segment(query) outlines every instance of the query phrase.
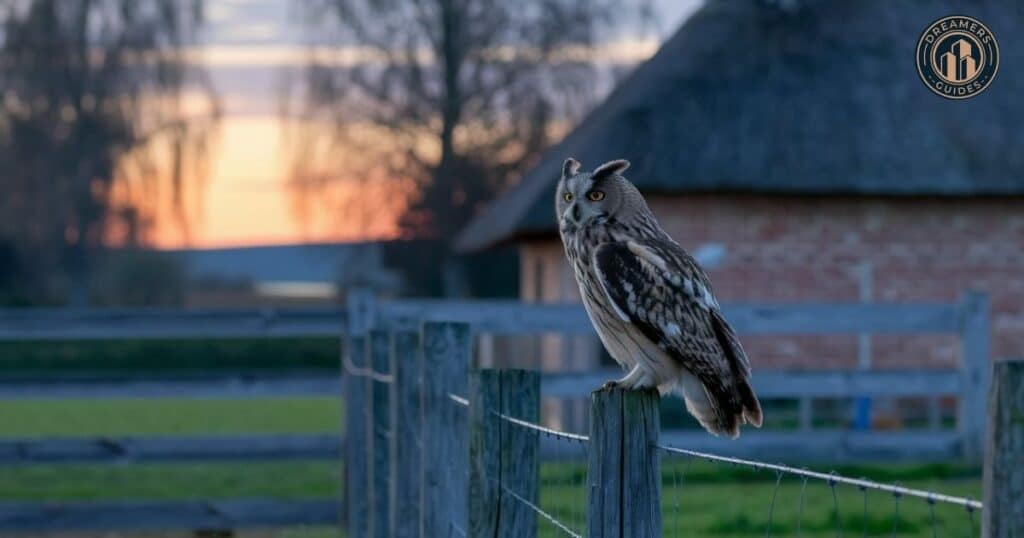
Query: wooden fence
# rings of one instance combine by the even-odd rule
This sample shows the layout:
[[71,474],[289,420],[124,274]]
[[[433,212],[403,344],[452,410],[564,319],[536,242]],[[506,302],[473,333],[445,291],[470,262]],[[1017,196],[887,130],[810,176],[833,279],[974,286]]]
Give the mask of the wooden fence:
[[[539,424],[539,405],[544,386],[537,371],[470,369],[470,326],[461,323],[427,322],[420,333],[404,329],[390,334],[371,330],[369,345],[352,345],[345,361],[350,387],[361,386],[364,390],[346,390],[349,428],[346,435],[347,474],[344,485],[349,537],[512,536],[530,538],[538,536],[538,518],[545,517],[569,536],[583,536],[584,530],[569,528],[539,507],[541,432],[587,442],[586,536],[606,538],[659,537],[662,531],[660,458],[667,442],[660,430],[658,397],[655,391],[600,390],[591,395],[590,435],[582,436],[549,430]],[[997,364],[997,382],[988,405],[991,417],[985,463],[984,537],[1011,537],[1024,532],[1020,498],[1024,487],[1023,448],[1019,441],[1024,435],[1024,362]],[[926,499],[928,503],[951,503],[977,511],[978,501],[929,492],[715,455],[723,461],[815,477],[834,486],[838,482]]]
[[[800,429],[788,432],[751,432],[742,443],[726,443],[697,432],[663,431],[660,437],[678,445],[742,455],[802,458],[828,453],[831,458],[980,458],[989,360],[987,299],[973,293],[957,304],[726,305],[726,313],[740,333],[820,334],[940,332],[960,335],[963,358],[957,370],[933,372],[757,371],[753,382],[761,397],[800,400]],[[347,464],[348,480],[366,484],[368,495],[347,498],[348,513],[359,521],[359,502],[387,502],[411,513],[410,500],[373,490],[366,480],[382,473],[408,473],[424,455],[396,439],[413,439],[430,434],[407,430],[417,422],[395,419],[413,411],[420,396],[409,384],[423,376],[442,375],[464,380],[464,375],[408,368],[408,356],[441,351],[435,345],[419,346],[422,322],[447,321],[472,323],[463,338],[468,342],[477,334],[593,333],[580,305],[525,304],[512,301],[377,300],[371,294],[352,293],[345,308],[217,310],[187,311],[152,309],[0,311],[0,340],[14,340],[343,336],[349,350],[364,349],[366,354],[352,353],[346,366],[351,372],[388,372],[377,376],[348,375],[342,392],[349,401],[349,430],[343,457],[351,464],[367,452],[377,455],[373,465]],[[235,499],[221,501],[199,500],[176,503],[7,503],[0,505],[0,530],[128,528],[211,528],[210,521],[219,518],[218,529],[275,524],[308,524],[338,521],[337,509],[328,516],[330,500],[280,501]],[[342,438],[336,436],[247,436],[226,438],[24,439],[0,442],[0,465],[72,462],[124,463],[224,460],[337,458]],[[811,399],[862,396],[934,396],[941,393],[958,396],[957,429],[898,432],[812,430]],[[200,381],[189,390],[189,382],[154,383],[148,382],[0,383],[0,398],[33,395],[179,395],[192,390],[205,394],[239,390],[238,382]],[[550,397],[584,397],[614,372],[545,373],[539,391]],[[291,380],[286,390],[270,381],[253,393],[283,390],[293,393],[337,391],[337,381]],[[397,429],[360,430],[353,404],[370,398],[371,420],[390,421]],[[469,441],[453,437],[432,459],[444,457]],[[442,476],[424,475],[430,488],[445,484]],[[43,526],[41,513],[66,514]],[[416,518],[398,517],[390,528],[397,528]],[[397,457],[398,466],[383,467]]]
[[[990,360],[990,329],[987,296],[970,292],[957,304],[727,304],[722,309],[739,334],[901,334],[932,333],[957,335],[961,345],[960,361],[955,370],[756,370],[752,382],[760,398],[798,400],[798,431],[753,431],[738,445],[701,434],[670,430],[662,435],[682,444],[734,454],[811,460],[827,453],[831,459],[937,459],[960,458],[980,462],[983,433],[986,421],[986,400]],[[593,330],[581,306],[565,304],[527,304],[510,301],[461,301],[427,300],[377,301],[373,294],[350,293],[347,311],[348,334],[356,336],[375,331],[416,331],[423,321],[449,321],[469,323],[474,334],[515,335],[554,333],[593,335]],[[928,430],[862,431],[814,429],[813,400],[817,398],[841,399],[867,396],[929,399]],[[620,374],[608,371],[544,374],[544,396],[585,398],[591,389]],[[956,430],[942,429],[937,402],[943,396],[957,397]]]

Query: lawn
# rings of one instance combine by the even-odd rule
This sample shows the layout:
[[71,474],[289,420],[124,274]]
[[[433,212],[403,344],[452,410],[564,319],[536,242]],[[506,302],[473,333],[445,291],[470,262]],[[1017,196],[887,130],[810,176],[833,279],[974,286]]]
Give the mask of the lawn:
[[[722,538],[768,536],[768,520],[772,521],[770,536],[795,536],[798,530],[806,537],[863,536],[891,536],[895,520],[897,537],[932,537],[931,513],[925,500],[902,498],[895,518],[893,495],[867,491],[867,518],[864,510],[865,494],[855,488],[837,486],[834,502],[831,488],[819,482],[809,482],[804,490],[801,479],[785,476],[776,492],[776,475],[765,472],[753,472],[731,466],[682,460],[673,457],[663,460],[663,513],[665,536]],[[342,412],[336,398],[286,398],[244,399],[127,399],[11,400],[0,402],[0,435],[21,437],[44,436],[270,433],[329,433],[338,431]],[[0,476],[0,500],[89,500],[126,498],[175,499],[195,498],[339,496],[340,465],[331,462],[283,463],[30,466],[4,469]],[[835,468],[838,473],[977,498],[981,491],[977,470],[957,465],[878,465]],[[578,532],[582,529],[585,503],[585,467],[579,463],[546,463],[542,469],[541,505]],[[935,505],[936,536],[971,536],[968,514],[962,509]],[[248,538],[318,538],[337,535],[331,528],[253,531],[240,534]],[[132,533],[117,536],[185,537],[190,533]],[[549,523],[541,519],[542,536],[566,536]]]
[[[663,463],[662,506],[663,534],[666,538],[683,537],[728,538],[778,536],[833,537],[840,536],[965,537],[978,535],[979,514],[974,514],[974,529],[972,534],[971,516],[962,508],[938,504],[934,506],[935,533],[933,535],[931,508],[925,500],[905,497],[900,499],[897,517],[893,495],[874,491],[863,492],[855,487],[837,486],[834,493],[827,483],[811,481],[806,484],[798,477],[783,477],[776,491],[776,474],[767,472],[753,472],[727,465],[664,458]],[[981,486],[976,470],[957,465],[931,464],[927,465],[894,465],[840,466],[834,470],[843,475],[875,477],[914,488],[938,491],[954,495],[980,498]],[[542,468],[541,507],[579,534],[584,527],[585,487],[585,464],[551,463]],[[547,537],[566,536],[564,532],[542,518],[540,522],[541,535]]]
[[335,433],[339,431],[341,420],[340,398],[326,397],[270,397],[265,398],[152,398],[100,399],[20,399],[0,401],[0,436],[19,437],[52,436],[187,435],[265,433]]

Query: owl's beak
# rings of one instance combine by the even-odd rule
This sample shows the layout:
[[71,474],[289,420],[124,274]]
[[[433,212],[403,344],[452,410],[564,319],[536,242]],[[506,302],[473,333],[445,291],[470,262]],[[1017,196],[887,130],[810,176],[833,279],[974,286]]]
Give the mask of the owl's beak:
[[580,225],[581,214],[579,206],[576,202],[572,202],[563,212],[562,218],[563,222],[569,223],[576,227]]

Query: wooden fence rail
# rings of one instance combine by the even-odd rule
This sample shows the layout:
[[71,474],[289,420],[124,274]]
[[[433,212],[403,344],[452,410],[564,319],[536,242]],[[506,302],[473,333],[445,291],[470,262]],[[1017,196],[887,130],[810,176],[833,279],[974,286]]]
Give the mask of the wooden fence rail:
[[[80,339],[195,338],[337,336],[341,327],[358,327],[360,333],[375,327],[390,330],[417,330],[423,321],[452,321],[472,324],[474,332],[498,334],[539,334],[543,333],[592,334],[593,330],[582,307],[577,304],[524,303],[512,300],[439,300],[409,299],[380,302],[366,292],[352,292],[345,308],[253,309],[0,309],[0,340],[73,340]],[[727,304],[722,307],[737,332],[751,334],[960,333],[972,327],[975,314],[983,318],[986,302],[982,294],[968,294],[962,303],[891,304],[887,303]],[[353,325],[349,317],[360,318]]]
[[341,454],[341,443],[339,435],[248,435],[201,437],[128,437],[0,439],[0,466],[85,463],[173,463],[227,461],[284,461],[307,460],[337,460]]
[[[22,340],[340,336],[343,342],[343,394],[346,404],[344,513],[353,537],[393,534],[414,522],[420,537],[466,533],[469,522],[469,409],[454,406],[452,396],[466,396],[472,337],[477,334],[594,334],[584,312],[578,305],[524,304],[512,301],[378,300],[368,293],[354,292],[345,308],[170,311],[157,309],[0,311],[0,340]],[[800,446],[839,457],[869,453],[884,457],[912,454],[959,455],[978,461],[986,416],[985,399],[989,377],[989,338],[988,303],[986,297],[971,293],[959,304],[863,304],[725,305],[726,314],[741,334],[953,333],[961,337],[961,362],[956,372],[755,372],[754,385],[763,398],[800,398],[801,432],[757,432],[745,436],[743,446],[762,455],[778,450],[795,457]],[[159,447],[159,440],[78,440],[60,446],[41,444],[0,445],[0,461],[91,461],[176,461],[183,457],[246,458],[262,452],[267,458],[330,457],[328,443],[335,439],[254,441],[246,449],[230,441],[190,447]],[[937,393],[958,395],[957,431],[893,432],[811,432],[810,399],[870,396],[932,396]],[[275,509],[233,500],[212,503],[202,500],[163,506],[165,511],[153,510],[154,503],[94,503],[96,518],[51,518],[50,529],[62,522],[103,521],[104,528],[118,528],[118,509],[129,527],[148,517],[158,522],[168,514],[179,514],[178,525],[195,528],[246,526],[245,514],[264,522],[274,519]],[[539,391],[547,397],[581,396],[614,373],[545,375]],[[49,506],[58,513],[85,514],[90,509],[77,505],[10,505],[0,524],[38,525]],[[699,448],[714,441],[693,432],[664,432],[660,439]],[[303,523],[321,519],[323,505],[306,504],[311,510]],[[233,513],[231,525],[209,524],[210,517]],[[321,393],[337,385],[337,380],[317,385]],[[10,384],[8,396],[17,396],[18,387]],[[546,450],[543,440],[537,447],[539,458]],[[81,385],[67,394],[83,394]]]
[[0,530],[6,534],[15,532],[104,531],[115,529],[123,530],[204,529],[231,529],[276,526],[311,525],[337,525],[339,521],[338,501],[331,499],[284,500],[274,499],[233,499],[229,500],[79,502],[20,503],[14,502],[0,502]]
[[131,375],[89,374],[66,374],[57,379],[42,379],[38,374],[30,377],[5,375],[0,381],[0,399],[39,398],[53,399],[68,398],[95,399],[144,398],[252,398],[292,396],[324,396],[337,397],[341,390],[341,381],[336,375],[315,370],[303,370],[277,373],[249,373],[174,375],[135,374]]
[[49,340],[186,339],[205,338],[337,336],[347,317],[344,308],[322,308],[283,309],[277,308],[225,309],[98,308],[74,309],[59,308],[19,309],[0,309],[0,341],[31,340]]
[[[417,508],[405,508],[419,515],[419,524],[400,536],[468,536],[473,537],[512,536],[533,538],[537,533],[540,491],[539,464],[543,443],[538,439],[539,397],[544,387],[536,372],[485,370],[469,370],[468,325],[456,323],[426,322],[422,332],[422,351],[415,354],[409,346],[417,340],[406,332],[392,336],[395,364],[420,364],[422,380],[403,389],[392,383],[391,390],[405,401],[403,412],[391,414],[390,432],[420,432],[420,473],[415,472],[413,460],[402,462],[408,475],[420,477]],[[659,431],[658,396],[654,391],[625,391],[616,389],[593,392],[589,437],[573,437],[587,445],[587,497],[586,536],[605,538],[652,537],[661,535],[661,451],[676,440]],[[1021,458],[1024,451],[1019,416],[1024,415],[1024,370],[1024,362],[999,366],[991,399],[993,428],[990,432],[986,474],[985,524],[989,536],[1010,537],[1020,533]],[[382,506],[396,506],[382,502],[377,494],[368,496],[370,518],[383,517]],[[401,490],[409,485],[391,472],[383,486]],[[350,524],[349,531],[353,538],[400,535],[375,533],[356,531]],[[823,450],[818,440],[804,439],[817,450]],[[350,495],[360,491],[350,482],[345,485]],[[413,439],[397,439],[397,447],[409,444]],[[389,458],[394,470],[401,458]],[[410,397],[407,391],[418,391],[421,397]],[[372,377],[383,372],[363,372]]]

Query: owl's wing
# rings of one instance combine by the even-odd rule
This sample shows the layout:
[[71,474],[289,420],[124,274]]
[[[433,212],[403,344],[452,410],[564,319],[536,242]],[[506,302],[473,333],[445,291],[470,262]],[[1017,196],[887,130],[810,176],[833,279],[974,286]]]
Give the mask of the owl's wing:
[[742,421],[760,427],[763,413],[749,382],[750,370],[749,362],[734,332],[722,316],[705,274],[682,248],[670,241],[628,242],[605,244],[595,250],[593,261],[601,285],[618,316],[634,326],[689,374],[680,379],[688,409],[708,431],[737,437]]
[[707,384],[731,377],[732,372],[749,378],[749,362],[734,332],[722,315],[707,278],[691,257],[677,245],[669,243],[641,244],[633,240],[623,243],[608,243],[596,248],[593,260],[603,289],[620,318],[633,324],[649,339]]

